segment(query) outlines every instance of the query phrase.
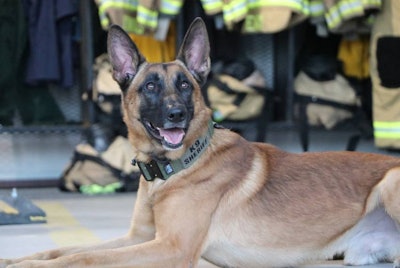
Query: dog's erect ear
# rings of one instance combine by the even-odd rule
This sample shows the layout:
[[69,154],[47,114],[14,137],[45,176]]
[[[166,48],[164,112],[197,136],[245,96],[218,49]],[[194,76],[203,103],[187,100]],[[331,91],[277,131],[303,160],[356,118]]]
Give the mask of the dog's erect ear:
[[136,46],[126,32],[120,27],[116,25],[112,25],[109,30],[108,35],[107,45],[108,53],[113,70],[113,78],[117,81],[120,86],[122,90],[125,90],[131,80],[137,73],[139,67],[145,60],[144,56],[140,53]]
[[206,80],[210,69],[210,60],[209,55],[210,51],[210,47],[207,30],[205,24],[201,18],[196,18],[192,23],[189,28],[185,36],[177,57],[177,59],[185,63],[187,67],[192,74],[201,86]]

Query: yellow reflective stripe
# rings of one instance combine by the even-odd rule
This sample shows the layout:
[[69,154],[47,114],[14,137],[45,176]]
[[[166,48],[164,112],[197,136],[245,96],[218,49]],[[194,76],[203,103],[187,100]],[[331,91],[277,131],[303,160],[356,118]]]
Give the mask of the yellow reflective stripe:
[[309,7],[310,5],[308,0],[249,0],[247,4],[247,5],[249,9],[265,7],[271,6],[271,7],[275,6],[282,7],[287,7],[291,9],[304,14],[307,15],[311,12]]
[[103,0],[102,0],[100,5],[99,6],[99,12],[98,10],[101,26],[105,29],[107,29],[110,24],[110,22],[106,13],[107,9],[112,8],[117,8],[124,9],[128,11],[136,12],[138,3],[138,0],[123,0],[119,2],[114,0],[113,1]]
[[203,8],[204,8],[206,12],[209,10],[214,10],[219,9],[217,10],[222,10],[223,4],[224,3],[220,0],[201,0]]
[[170,15],[174,15],[178,14],[182,6],[183,2],[184,1],[176,0],[161,0],[160,7],[160,12],[164,14]]
[[311,1],[309,5],[310,16],[315,17],[319,17],[323,16],[325,12],[325,8],[324,4],[322,0],[318,1]]
[[229,22],[227,23],[241,19],[246,15],[248,10],[246,0],[234,0],[223,6],[223,13],[224,21]]
[[376,128],[385,128],[389,129],[394,128],[400,128],[400,121],[391,122],[389,121],[374,121],[373,123],[373,127]]
[[110,8],[119,8],[124,9],[128,11],[136,11],[138,6],[138,5],[137,1],[125,1],[121,2],[111,1],[102,1],[102,2],[99,7],[99,13],[104,14],[105,14],[107,9]]
[[400,139],[400,129],[399,132],[392,133],[390,132],[383,132],[375,131],[374,133],[374,137],[376,138],[393,139]]
[[328,27],[332,29],[333,28],[337,27],[343,19],[352,15],[358,14],[363,12],[363,10],[362,6],[355,2],[347,3],[342,2],[337,5],[333,7],[327,12],[325,16]]
[[354,0],[350,0],[344,1],[342,0],[336,5],[329,9],[325,16],[327,25],[330,29],[337,27],[343,20],[353,17],[357,15],[364,15],[364,8],[375,6],[376,8],[381,5],[374,0],[373,1],[363,0],[365,1]]
[[153,29],[157,27],[158,19],[158,13],[156,10],[152,10],[147,8],[143,6],[138,6],[137,19],[138,22],[143,25]]
[[375,121],[374,123],[373,121],[374,132],[374,136],[377,138],[398,139],[400,139],[400,122],[391,122],[379,121]]
[[374,8],[380,8],[382,5],[382,0],[362,0],[362,2],[365,7]]
[[124,29],[126,31],[134,34],[141,35],[145,33],[145,27],[137,22],[136,17],[131,16],[127,15],[123,14],[125,15],[122,15],[122,26]]
[[106,30],[110,24],[110,23],[109,19],[105,16],[106,17],[100,18],[100,21],[102,28]]

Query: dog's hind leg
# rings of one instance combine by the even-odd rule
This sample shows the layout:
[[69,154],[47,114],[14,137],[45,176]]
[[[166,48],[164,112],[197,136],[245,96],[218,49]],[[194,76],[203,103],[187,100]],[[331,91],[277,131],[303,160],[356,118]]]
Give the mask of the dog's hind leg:
[[[383,179],[378,185],[380,192],[380,198],[386,210],[390,217],[394,219],[397,225],[397,230],[400,234],[400,167],[389,170]],[[393,250],[394,268],[400,268],[400,245],[397,248]]]
[[395,168],[388,171],[381,181],[375,187],[368,198],[366,206],[366,214],[349,233],[350,238],[345,255],[344,263],[348,265],[363,265],[374,264],[383,261],[391,261],[395,263],[393,267],[400,268],[400,188],[400,168]]
[[393,261],[400,247],[400,234],[395,222],[386,212],[382,206],[379,206],[365,216],[350,232],[351,239],[349,241],[348,248],[345,253],[344,263],[348,265],[366,265],[380,263],[378,262],[388,260]]

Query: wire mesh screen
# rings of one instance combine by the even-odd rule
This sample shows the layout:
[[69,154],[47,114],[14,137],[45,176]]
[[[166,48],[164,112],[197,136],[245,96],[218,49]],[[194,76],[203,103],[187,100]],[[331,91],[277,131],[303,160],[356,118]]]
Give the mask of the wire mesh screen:
[[257,68],[261,71],[264,76],[268,88],[273,89],[274,87],[274,54],[273,35],[265,34],[254,34],[250,35],[243,35],[241,38],[241,50],[245,56],[251,59],[256,64]]

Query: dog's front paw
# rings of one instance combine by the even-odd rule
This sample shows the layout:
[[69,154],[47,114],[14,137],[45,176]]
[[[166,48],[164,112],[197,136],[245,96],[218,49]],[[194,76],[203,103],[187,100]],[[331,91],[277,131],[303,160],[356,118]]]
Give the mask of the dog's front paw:
[[40,268],[49,267],[44,265],[44,261],[32,260],[27,260],[20,262],[16,263],[12,263],[5,267],[8,268]]

